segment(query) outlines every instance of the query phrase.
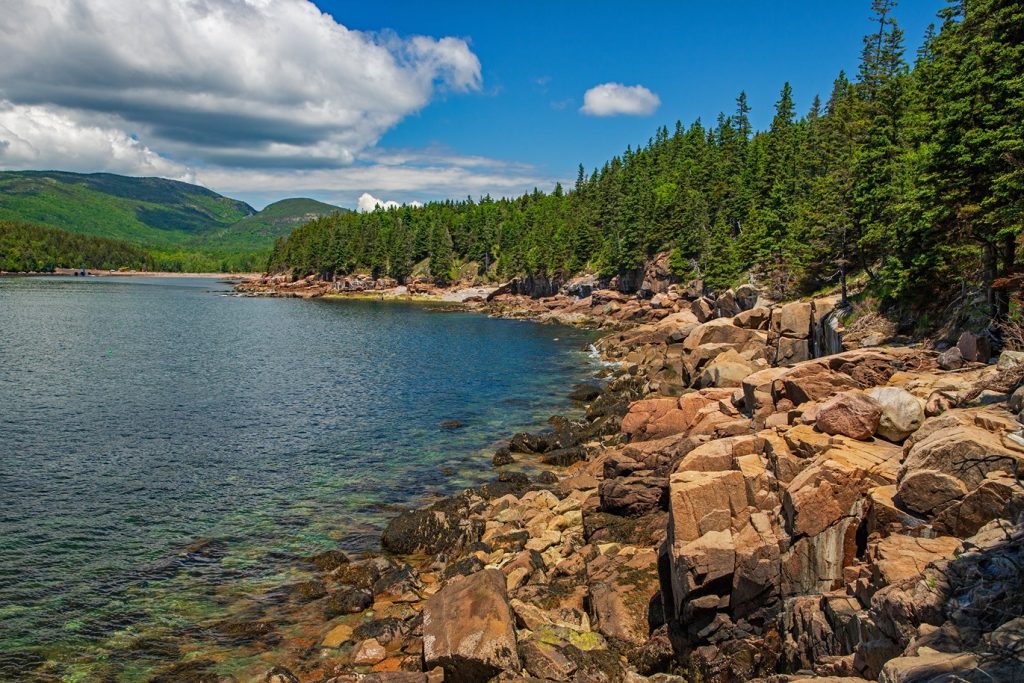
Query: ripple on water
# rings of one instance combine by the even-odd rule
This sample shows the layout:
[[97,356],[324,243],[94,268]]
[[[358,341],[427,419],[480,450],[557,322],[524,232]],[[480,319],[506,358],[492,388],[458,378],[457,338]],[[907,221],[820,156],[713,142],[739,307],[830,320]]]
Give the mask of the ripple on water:
[[[377,547],[384,520],[399,505],[416,503],[486,478],[495,440],[520,429],[537,428],[550,414],[568,409],[567,390],[596,369],[581,349],[594,338],[590,333],[459,313],[433,314],[418,306],[391,303],[306,301],[210,296],[225,289],[206,280],[0,278],[0,394],[0,535],[5,541],[0,567],[0,680],[148,680],[158,669],[167,681],[183,671],[166,668],[168,661],[187,658],[195,670],[242,670],[257,654],[210,639],[209,625],[246,609],[273,609],[273,588],[302,577],[299,557],[337,546],[353,553]],[[455,431],[438,428],[449,419],[465,424]]]

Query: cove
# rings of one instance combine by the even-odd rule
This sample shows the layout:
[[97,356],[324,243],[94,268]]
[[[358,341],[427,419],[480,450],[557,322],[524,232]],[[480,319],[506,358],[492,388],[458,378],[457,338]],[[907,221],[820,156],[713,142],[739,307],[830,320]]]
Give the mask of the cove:
[[295,559],[330,547],[355,552],[377,549],[380,530],[395,508],[483,482],[494,474],[489,463],[495,440],[522,429],[538,429],[549,415],[570,410],[569,388],[596,372],[583,349],[597,335],[579,330],[392,302],[240,298],[215,281],[178,278],[0,278],[0,535],[5,549],[0,558],[0,680],[87,680],[102,674],[117,680],[144,680],[153,662],[179,658],[178,642],[204,643],[199,626],[230,610],[239,598],[278,586],[294,574]]

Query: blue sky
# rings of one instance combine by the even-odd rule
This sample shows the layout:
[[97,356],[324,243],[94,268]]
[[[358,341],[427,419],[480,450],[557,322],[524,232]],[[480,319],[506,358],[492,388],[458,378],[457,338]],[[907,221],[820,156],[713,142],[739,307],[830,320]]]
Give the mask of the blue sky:
[[[839,70],[856,73],[864,35],[872,30],[870,0],[811,1],[657,2],[344,2],[333,0],[6,0],[0,23],[0,169],[54,169],[161,176],[201,184],[259,207],[287,196],[308,196],[349,207],[482,195],[512,195],[574,179],[580,161],[588,170],[653,136],[657,127],[701,118],[712,125],[719,111],[731,112],[739,90],[747,91],[755,127],[766,128],[783,82],[792,82],[799,110],[806,111],[816,93],[826,97]],[[904,0],[896,12],[911,56],[944,0]]]
[[[779,92],[786,79],[793,85],[799,112],[808,109],[816,93],[826,99],[839,69],[855,74],[864,35],[872,29],[868,0],[753,2],[681,2],[629,3],[602,1],[581,3],[446,2],[444,12],[427,2],[348,3],[319,0],[318,5],[348,27],[370,31],[388,28],[400,33],[464,36],[483,66],[483,93],[447,97],[402,122],[381,139],[384,146],[408,147],[439,143],[464,153],[534,164],[550,175],[572,178],[580,161],[589,169],[622,152],[628,144],[645,143],[658,126],[701,119],[712,124],[719,111],[731,112],[738,91],[746,90],[756,128],[768,127]],[[588,117],[579,113],[584,91],[605,81],[644,85],[660,97],[662,105],[649,116]],[[911,57],[944,1],[937,0],[904,0],[896,12]]]

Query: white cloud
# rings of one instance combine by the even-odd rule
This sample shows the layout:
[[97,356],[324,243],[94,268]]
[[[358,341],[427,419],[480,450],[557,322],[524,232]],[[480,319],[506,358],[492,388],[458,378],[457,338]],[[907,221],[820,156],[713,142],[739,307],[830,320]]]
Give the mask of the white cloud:
[[507,196],[554,184],[530,166],[453,152],[447,148],[383,149],[376,146],[384,133],[446,92],[482,91],[481,64],[465,40],[452,37],[400,36],[388,31],[370,33],[347,29],[307,0],[0,0],[0,168],[114,172],[130,175],[167,177],[205,185],[219,192],[258,203],[300,194],[354,207],[362,193],[383,204],[485,194]]
[[627,115],[642,116],[652,114],[661,104],[660,98],[646,87],[640,85],[628,86],[618,83],[604,83],[587,90],[584,95],[584,103],[580,110],[584,114],[595,116],[604,116]]
[[[399,208],[403,204],[396,201],[390,200],[383,200],[375,197],[368,193],[364,192],[358,199],[357,204],[357,211],[364,213],[372,212],[378,208],[390,209],[393,208]],[[407,204],[416,207],[422,206],[422,202],[412,201]]]
[[61,170],[92,172],[98,168],[113,172],[161,176],[193,182],[195,173],[187,167],[164,158],[119,128],[77,120],[75,113],[43,106],[17,105],[0,99],[0,167],[26,169],[54,168],[57,161]]
[[0,22],[0,81],[3,97],[18,104],[55,107],[106,117],[139,134],[150,147],[176,158],[226,165],[348,164],[402,119],[428,105],[438,88],[460,91],[481,89],[481,64],[463,39],[419,36],[404,39],[388,32],[373,34],[347,29],[307,0],[6,0]]

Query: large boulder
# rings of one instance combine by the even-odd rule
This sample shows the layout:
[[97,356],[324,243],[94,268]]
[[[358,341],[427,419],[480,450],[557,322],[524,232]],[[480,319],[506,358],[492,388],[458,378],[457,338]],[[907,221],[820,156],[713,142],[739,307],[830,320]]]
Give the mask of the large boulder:
[[865,393],[878,404],[882,410],[877,432],[879,436],[895,443],[900,443],[922,426],[925,418],[923,401],[900,387],[876,387]]
[[978,661],[974,655],[961,653],[945,653],[932,651],[909,657],[899,657],[889,660],[884,666],[878,678],[879,683],[926,683],[952,681],[984,680],[984,678],[973,678],[972,673],[977,671]]
[[878,428],[882,414],[880,405],[865,394],[857,391],[851,391],[838,394],[818,407],[816,425],[818,429],[827,434],[834,435],[838,434],[860,440],[871,439]]
[[811,336],[813,315],[811,302],[794,302],[777,309],[777,314],[773,316],[773,330],[784,336],[807,339]]
[[739,414],[731,404],[732,391],[728,389],[706,389],[686,394],[678,399],[670,398],[646,399],[632,403],[621,423],[621,432],[634,441],[650,440],[684,433],[714,434],[717,427],[737,421]]
[[819,401],[829,398],[838,391],[860,388],[860,384],[846,374],[832,369],[827,365],[818,361],[799,365],[778,377],[773,384],[772,392],[777,404],[780,398],[787,398],[794,406],[809,401]]
[[963,359],[972,362],[987,362],[991,355],[991,346],[987,337],[983,335],[976,335],[969,331],[964,331],[959,339],[957,345]]
[[739,351],[766,345],[767,336],[764,332],[735,326],[731,320],[722,318],[709,321],[694,328],[683,343],[684,348],[691,350],[703,345],[714,343],[732,345]]
[[[919,470],[934,470],[961,479],[970,491],[978,487],[990,472],[1024,470],[1024,449],[1003,436],[1004,430],[1013,426],[1012,421],[988,410],[951,410],[939,416],[928,419],[904,446],[906,457],[901,470],[904,476]],[[986,426],[997,426],[996,431],[989,430]],[[985,415],[992,415],[991,419],[985,419]]]
[[941,510],[951,503],[964,497],[968,492],[966,487],[960,479],[935,470],[914,470],[901,480],[897,489],[899,501],[903,508],[917,515],[929,516]]
[[437,665],[444,669],[446,681],[457,683],[484,683],[504,670],[518,671],[521,667],[517,646],[514,618],[506,593],[506,578],[500,570],[487,569],[453,580],[425,602],[423,609],[423,659],[427,670]]
[[733,350],[729,350],[719,354],[709,363],[701,371],[698,383],[700,387],[740,387],[744,379],[762,367]]
[[657,562],[657,552],[652,549],[624,546],[620,547],[612,546],[587,563],[587,571],[591,611],[591,622],[594,629],[611,640],[634,647],[643,645],[648,639],[652,630],[660,625],[662,611]]

